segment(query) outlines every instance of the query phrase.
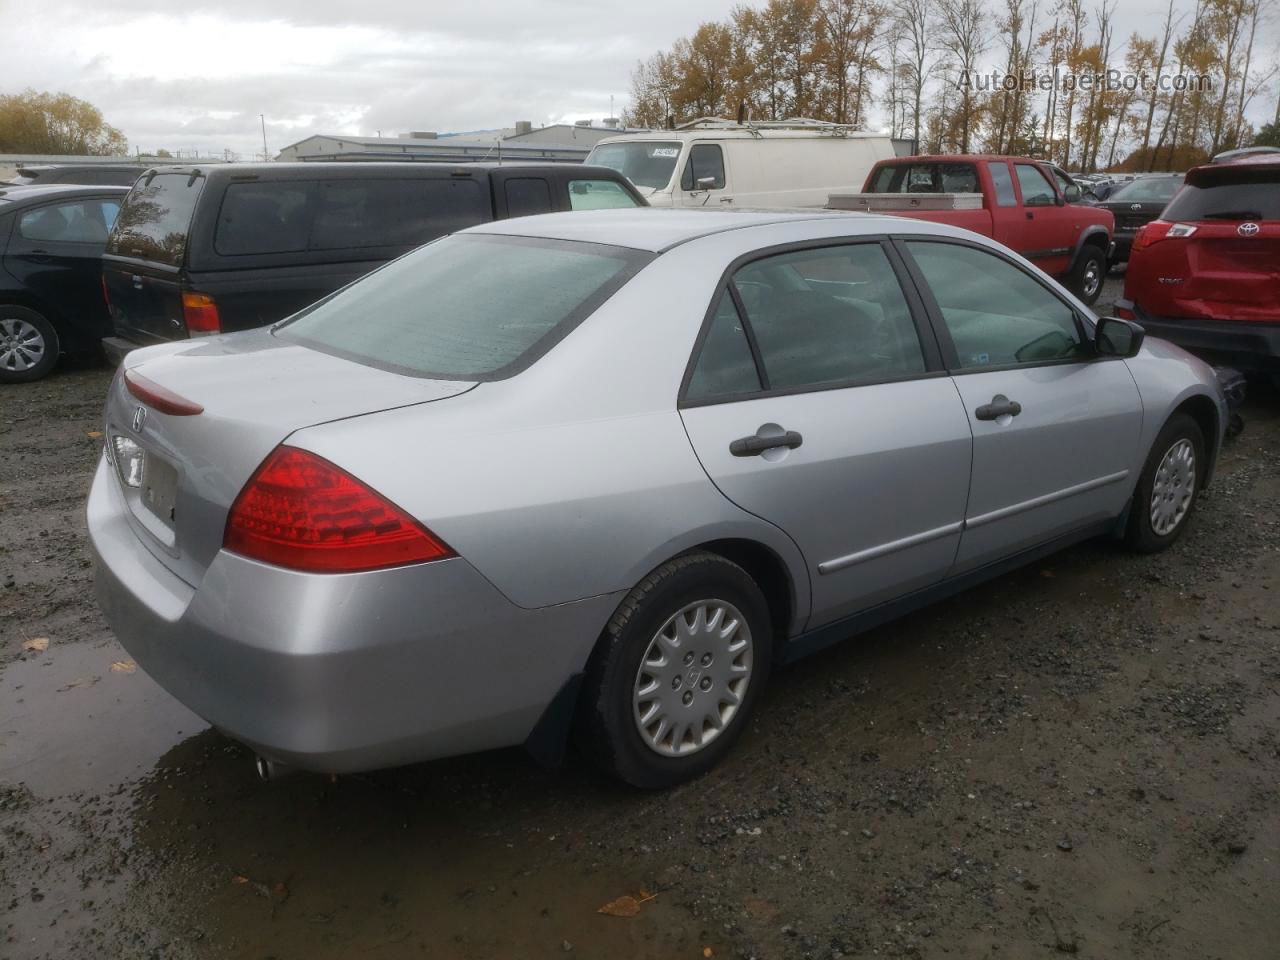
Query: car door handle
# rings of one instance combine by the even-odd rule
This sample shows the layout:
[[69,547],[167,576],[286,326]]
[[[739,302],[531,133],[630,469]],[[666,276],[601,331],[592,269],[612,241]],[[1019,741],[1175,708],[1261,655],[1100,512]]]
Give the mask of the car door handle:
[[730,204],[733,202],[733,198],[729,197],[723,197],[718,201],[722,204]]
[[1016,401],[1010,400],[1003,395],[997,394],[990,403],[979,406],[974,412],[976,419],[984,421],[992,421],[1004,415],[1015,416],[1019,415],[1022,410],[1021,404]]
[[787,431],[781,434],[769,436],[754,435],[737,439],[731,442],[729,449],[732,455],[739,457],[756,456],[766,451],[780,447],[786,447],[792,449],[799,447],[803,441],[801,434],[795,431]]

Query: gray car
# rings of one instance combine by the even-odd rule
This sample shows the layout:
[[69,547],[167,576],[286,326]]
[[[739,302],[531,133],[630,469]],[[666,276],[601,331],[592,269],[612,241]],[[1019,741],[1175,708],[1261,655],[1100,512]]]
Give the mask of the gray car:
[[1125,320],[1101,320],[1035,267],[989,239],[943,225],[863,214],[630,210],[547,215],[478,226],[420,248],[274,327],[131,352],[106,401],[106,448],[87,503],[100,603],[122,643],[146,670],[183,703],[258,753],[261,764],[343,773],[522,743],[551,760],[572,735],[602,767],[637,786],[662,787],[703,773],[728,753],[775,666],[1082,539],[1110,535],[1150,552],[1176,541],[1213,471],[1228,411],[1209,367]]

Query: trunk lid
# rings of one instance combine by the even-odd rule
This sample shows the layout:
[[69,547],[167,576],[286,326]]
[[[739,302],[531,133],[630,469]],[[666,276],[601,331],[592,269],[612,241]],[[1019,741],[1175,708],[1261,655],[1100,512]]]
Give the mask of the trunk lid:
[[[159,560],[184,581],[196,586],[222,544],[227,512],[247,480],[271,450],[300,428],[385,410],[443,399],[466,392],[475,382],[436,380],[403,375],[344,360],[276,337],[267,330],[148,348],[127,355],[124,369],[203,407],[199,414],[184,416],[166,414],[131,394],[121,372],[112,384],[106,408],[105,437],[137,536]],[[137,487],[123,481],[129,458],[116,454],[118,444],[131,441],[139,446],[142,467]]]

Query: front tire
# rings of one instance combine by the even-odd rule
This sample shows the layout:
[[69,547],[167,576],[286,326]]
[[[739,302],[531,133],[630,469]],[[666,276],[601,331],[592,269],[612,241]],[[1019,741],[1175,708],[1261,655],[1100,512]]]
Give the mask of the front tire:
[[1187,414],[1175,414],[1165,425],[1158,436],[1146,461],[1134,495],[1126,537],[1128,544],[1138,552],[1153,553],[1165,550],[1181,536],[1193,512],[1205,473],[1205,443],[1202,431],[1196,421]]
[[52,324],[40,313],[23,306],[0,304],[0,383],[16,383],[29,382],[43,378],[52,370],[58,359],[60,348],[59,338]]
[[698,777],[721,761],[743,730],[770,672],[773,638],[768,606],[758,586],[742,568],[717,554],[698,552],[680,556],[660,566],[628,594],[610,621],[588,666],[578,719],[578,743],[600,768],[633,786],[648,789],[665,788]]
[[1071,290],[1084,304],[1092,306],[1099,298],[1107,271],[1106,253],[1094,244],[1086,244],[1081,250],[1071,274]]

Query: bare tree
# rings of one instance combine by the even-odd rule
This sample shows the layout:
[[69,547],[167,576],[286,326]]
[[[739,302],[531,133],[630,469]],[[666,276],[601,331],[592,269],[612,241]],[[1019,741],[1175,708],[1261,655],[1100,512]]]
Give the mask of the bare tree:
[[957,118],[959,129],[958,144],[960,153],[969,153],[977,123],[978,103],[975,93],[973,79],[981,56],[986,48],[985,19],[982,0],[939,0],[940,15],[939,46],[949,54],[960,77],[957,85],[960,91],[960,112]]
[[932,58],[933,50],[930,33],[934,26],[933,0],[895,0],[893,14],[903,38],[904,54],[904,75],[910,92],[911,124],[912,138],[919,144],[922,138],[922,106],[924,91],[935,69],[936,63]]

